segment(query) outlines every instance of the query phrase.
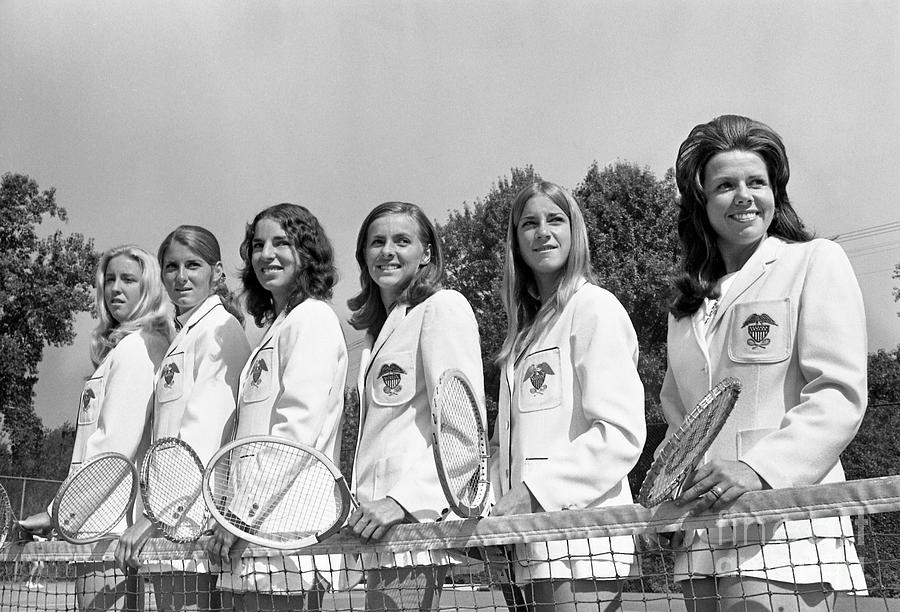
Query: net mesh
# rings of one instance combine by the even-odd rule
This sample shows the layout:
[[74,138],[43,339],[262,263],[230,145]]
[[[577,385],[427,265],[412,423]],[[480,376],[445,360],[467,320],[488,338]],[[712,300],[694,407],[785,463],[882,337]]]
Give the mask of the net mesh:
[[[0,610],[76,610],[80,593],[83,607],[156,610],[176,605],[199,610],[261,609],[287,605],[286,609],[363,610],[429,609],[538,611],[543,610],[685,610],[687,602],[715,610],[794,610],[818,602],[823,610],[900,610],[900,476],[746,494],[721,513],[692,516],[689,508],[666,503],[649,510],[638,505],[395,526],[381,542],[365,544],[344,531],[301,552],[316,563],[259,563],[260,559],[278,560],[286,553],[260,547],[244,547],[224,568],[208,563],[201,542],[186,544],[151,539],[142,554],[143,569],[135,576],[125,575],[112,564],[115,540],[80,546],[54,541],[9,545],[0,550]],[[440,563],[397,568],[404,553],[427,551]],[[362,552],[375,553],[380,568],[356,573],[355,558]],[[262,567],[272,575],[255,577],[256,590],[234,590],[234,576],[243,574],[244,582]],[[675,552],[667,543],[671,534],[687,534],[688,545]],[[275,584],[296,586],[274,595],[261,587]],[[302,577],[276,576],[290,566],[308,574]],[[183,572],[189,559],[210,573]],[[209,587],[211,582],[232,584],[231,590]]]

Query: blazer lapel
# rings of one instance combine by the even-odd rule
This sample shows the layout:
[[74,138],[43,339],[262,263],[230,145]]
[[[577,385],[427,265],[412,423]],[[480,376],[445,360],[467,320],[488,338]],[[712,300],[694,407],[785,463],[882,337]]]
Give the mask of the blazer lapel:
[[775,261],[782,242],[777,237],[767,237],[757,250],[740,271],[728,291],[720,300],[719,307],[710,324],[710,330],[714,329],[719,323],[728,309],[749,289],[763,277],[771,264]]

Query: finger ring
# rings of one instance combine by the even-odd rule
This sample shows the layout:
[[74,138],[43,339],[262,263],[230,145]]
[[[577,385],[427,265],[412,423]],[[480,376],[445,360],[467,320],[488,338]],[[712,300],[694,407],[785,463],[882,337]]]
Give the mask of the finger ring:
[[709,490],[717,499],[721,497],[724,492],[720,486],[716,485],[717,486],[714,486]]

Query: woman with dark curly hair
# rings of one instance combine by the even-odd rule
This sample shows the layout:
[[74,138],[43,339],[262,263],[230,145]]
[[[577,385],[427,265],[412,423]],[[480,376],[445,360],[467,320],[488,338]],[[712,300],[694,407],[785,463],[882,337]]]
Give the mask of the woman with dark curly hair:
[[[356,256],[360,269],[361,292],[347,303],[354,312],[350,322],[356,329],[365,330],[367,345],[362,354],[358,382],[360,394],[360,431],[352,481],[360,506],[348,519],[348,527],[365,540],[380,538],[396,523],[438,520],[450,510],[439,482],[432,451],[431,400],[440,375],[450,368],[462,370],[479,394],[484,385],[477,323],[468,301],[456,291],[440,289],[444,271],[441,247],[434,226],[419,207],[411,203],[389,202],[376,206],[365,219],[358,233]],[[361,560],[366,573],[366,610],[436,610],[447,566],[454,561],[442,551],[391,554],[364,553]]]
[[[661,393],[661,405],[672,433],[701,397],[719,381],[732,376],[742,380],[743,391],[734,410],[706,456],[708,461],[690,476],[678,503],[693,503],[695,511],[720,510],[748,491],[844,481],[839,455],[855,435],[866,408],[866,324],[860,291],[847,257],[837,244],[809,236],[785,192],[790,173],[785,147],[779,135],[766,125],[745,117],[726,115],[695,127],[679,149],[675,176],[681,196],[678,229],[683,251],[683,273],[676,286],[678,293],[668,321],[668,369]],[[688,533],[686,550],[676,558],[676,575],[682,582],[689,611],[764,609],[795,610],[834,609],[834,591],[866,589],[847,517],[791,521],[738,533],[726,528]]]
[[[242,274],[248,311],[260,327],[268,325],[267,331],[243,369],[238,395],[236,438],[258,435],[272,435],[311,445],[338,463],[344,387],[347,367],[347,350],[339,321],[328,303],[336,278],[332,246],[317,219],[304,207],[284,202],[261,211],[248,226],[240,251],[244,264]],[[222,577],[223,605],[240,610],[318,610],[323,590],[335,584],[341,556],[309,557],[292,556],[236,559]],[[219,526],[207,546],[212,557],[227,562],[236,538]]]

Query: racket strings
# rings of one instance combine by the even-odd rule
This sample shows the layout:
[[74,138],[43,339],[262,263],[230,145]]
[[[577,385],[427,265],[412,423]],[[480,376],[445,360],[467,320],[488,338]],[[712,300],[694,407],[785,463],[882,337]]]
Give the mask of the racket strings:
[[248,529],[256,536],[277,542],[289,542],[317,534],[329,529],[340,517],[345,503],[337,484],[335,474],[316,457],[298,448],[288,445],[255,442],[242,446],[223,456],[214,467],[213,480],[222,488],[214,494],[219,512],[239,529]]
[[702,459],[704,454],[720,431],[735,405],[741,389],[741,384],[737,379],[729,378],[724,380],[717,385],[704,397],[687,417],[663,450],[653,463],[642,486],[639,498],[641,504],[650,507],[676,496],[688,475]]
[[88,464],[76,473],[59,496],[58,517],[58,528],[62,536],[70,540],[88,540],[101,537],[113,529],[122,518],[130,505],[134,485],[131,465],[123,458],[109,457]]
[[6,490],[0,485],[0,547],[6,541],[13,528],[15,518],[10,501]]
[[167,537],[176,541],[191,541],[197,538],[204,530],[207,518],[207,512],[202,496],[202,467],[193,453],[182,445],[174,443],[155,447],[148,456],[143,472],[143,499],[148,511]]
[[438,398],[441,418],[438,434],[438,442],[444,473],[450,488],[463,505],[476,505],[480,500],[486,477],[484,473],[482,452],[483,434],[475,400],[467,386],[457,377],[447,379]]

